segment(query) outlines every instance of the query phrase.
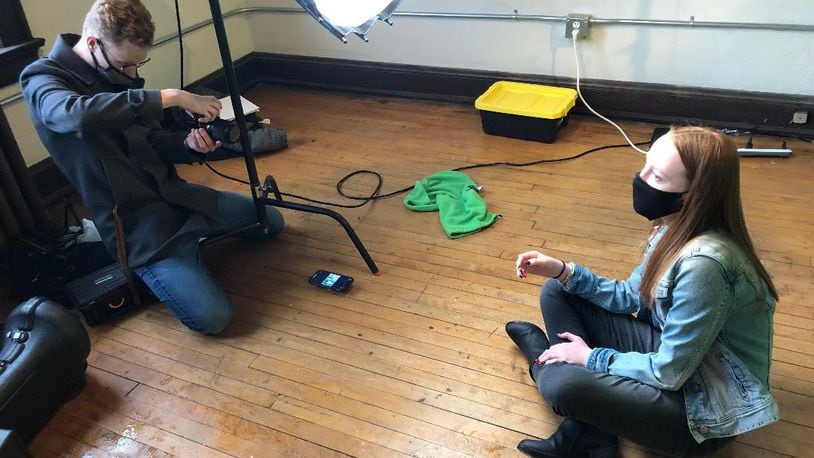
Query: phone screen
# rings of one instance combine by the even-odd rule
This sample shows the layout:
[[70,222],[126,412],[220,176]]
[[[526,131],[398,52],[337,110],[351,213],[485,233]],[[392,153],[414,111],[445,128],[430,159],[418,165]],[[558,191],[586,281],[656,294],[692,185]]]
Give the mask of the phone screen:
[[310,277],[309,282],[310,284],[338,292],[344,292],[351,286],[354,281],[352,277],[347,276],[332,272],[321,270],[319,270]]
[[321,283],[321,285],[327,288],[329,288],[333,287],[336,282],[340,279],[340,275],[335,273],[329,273]]

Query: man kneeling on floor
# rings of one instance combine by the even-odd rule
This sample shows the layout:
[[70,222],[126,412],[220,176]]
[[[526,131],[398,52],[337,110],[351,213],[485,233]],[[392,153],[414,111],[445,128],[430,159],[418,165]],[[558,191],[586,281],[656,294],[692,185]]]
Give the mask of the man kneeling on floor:
[[[159,127],[165,110],[173,107],[197,114],[200,122],[209,122],[218,117],[221,106],[217,99],[175,89],[147,90],[137,70],[149,61],[147,55],[153,43],[155,28],[149,12],[139,0],[97,0],[86,15],[81,36],[67,34],[59,35],[48,57],[31,63],[21,74],[21,82],[32,120],[40,137],[56,164],[72,183],[90,212],[108,251],[119,259],[126,274],[132,269],[187,327],[199,332],[217,335],[232,319],[232,308],[224,292],[202,262],[198,244],[200,238],[251,224],[258,220],[252,198],[189,183],[179,177],[173,163],[191,163],[219,146],[202,127],[183,132],[169,132]],[[243,232],[244,238],[271,239],[283,229],[284,221],[278,210],[266,206],[270,229]]]

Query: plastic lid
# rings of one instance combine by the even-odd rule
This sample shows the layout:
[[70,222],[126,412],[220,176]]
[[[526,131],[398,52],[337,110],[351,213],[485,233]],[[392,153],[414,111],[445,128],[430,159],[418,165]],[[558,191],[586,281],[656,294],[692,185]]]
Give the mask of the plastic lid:
[[476,100],[475,105],[476,109],[538,118],[557,119],[566,116],[575,103],[577,92],[573,89],[505,81],[498,81]]

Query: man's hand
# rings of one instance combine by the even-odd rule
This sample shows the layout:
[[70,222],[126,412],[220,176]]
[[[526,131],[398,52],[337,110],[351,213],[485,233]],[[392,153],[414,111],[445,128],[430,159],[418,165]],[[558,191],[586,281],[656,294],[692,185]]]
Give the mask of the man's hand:
[[539,356],[535,362],[538,364],[550,364],[559,362],[563,362],[585,366],[592,350],[581,337],[568,332],[556,334],[561,338],[568,340],[568,342],[561,343],[553,345]]
[[195,129],[192,129],[185,139],[184,142],[187,147],[200,153],[205,154],[214,150],[222,145],[221,141],[215,142],[204,128],[199,128]]
[[198,122],[207,123],[212,121],[218,117],[221,109],[221,103],[217,98],[210,96],[203,96],[194,94],[187,91],[176,89],[162,89],[161,96],[163,108],[167,108],[177,106],[191,113],[199,115]]

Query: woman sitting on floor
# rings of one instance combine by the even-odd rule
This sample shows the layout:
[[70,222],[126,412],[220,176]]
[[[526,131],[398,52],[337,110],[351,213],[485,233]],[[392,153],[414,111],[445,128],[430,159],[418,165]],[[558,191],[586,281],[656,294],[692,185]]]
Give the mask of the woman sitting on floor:
[[779,409],[770,392],[769,378],[772,344],[772,321],[778,296],[771,279],[756,254],[745,225],[740,199],[739,164],[736,148],[729,138],[713,130],[696,127],[674,128],[651,146],[644,168],[633,178],[633,205],[636,212],[654,222],[642,262],[626,281],[615,281],[595,275],[586,268],[532,251],[517,256],[517,275],[524,278],[530,273],[552,278],[543,284],[540,303],[550,343],[541,329],[528,322],[509,322],[505,329],[530,362],[530,373],[543,397],[558,415],[566,417],[556,432],[546,440],[523,440],[517,448],[533,456],[617,456],[619,436],[661,453],[679,456],[701,454],[717,450],[740,434],[779,420]]

